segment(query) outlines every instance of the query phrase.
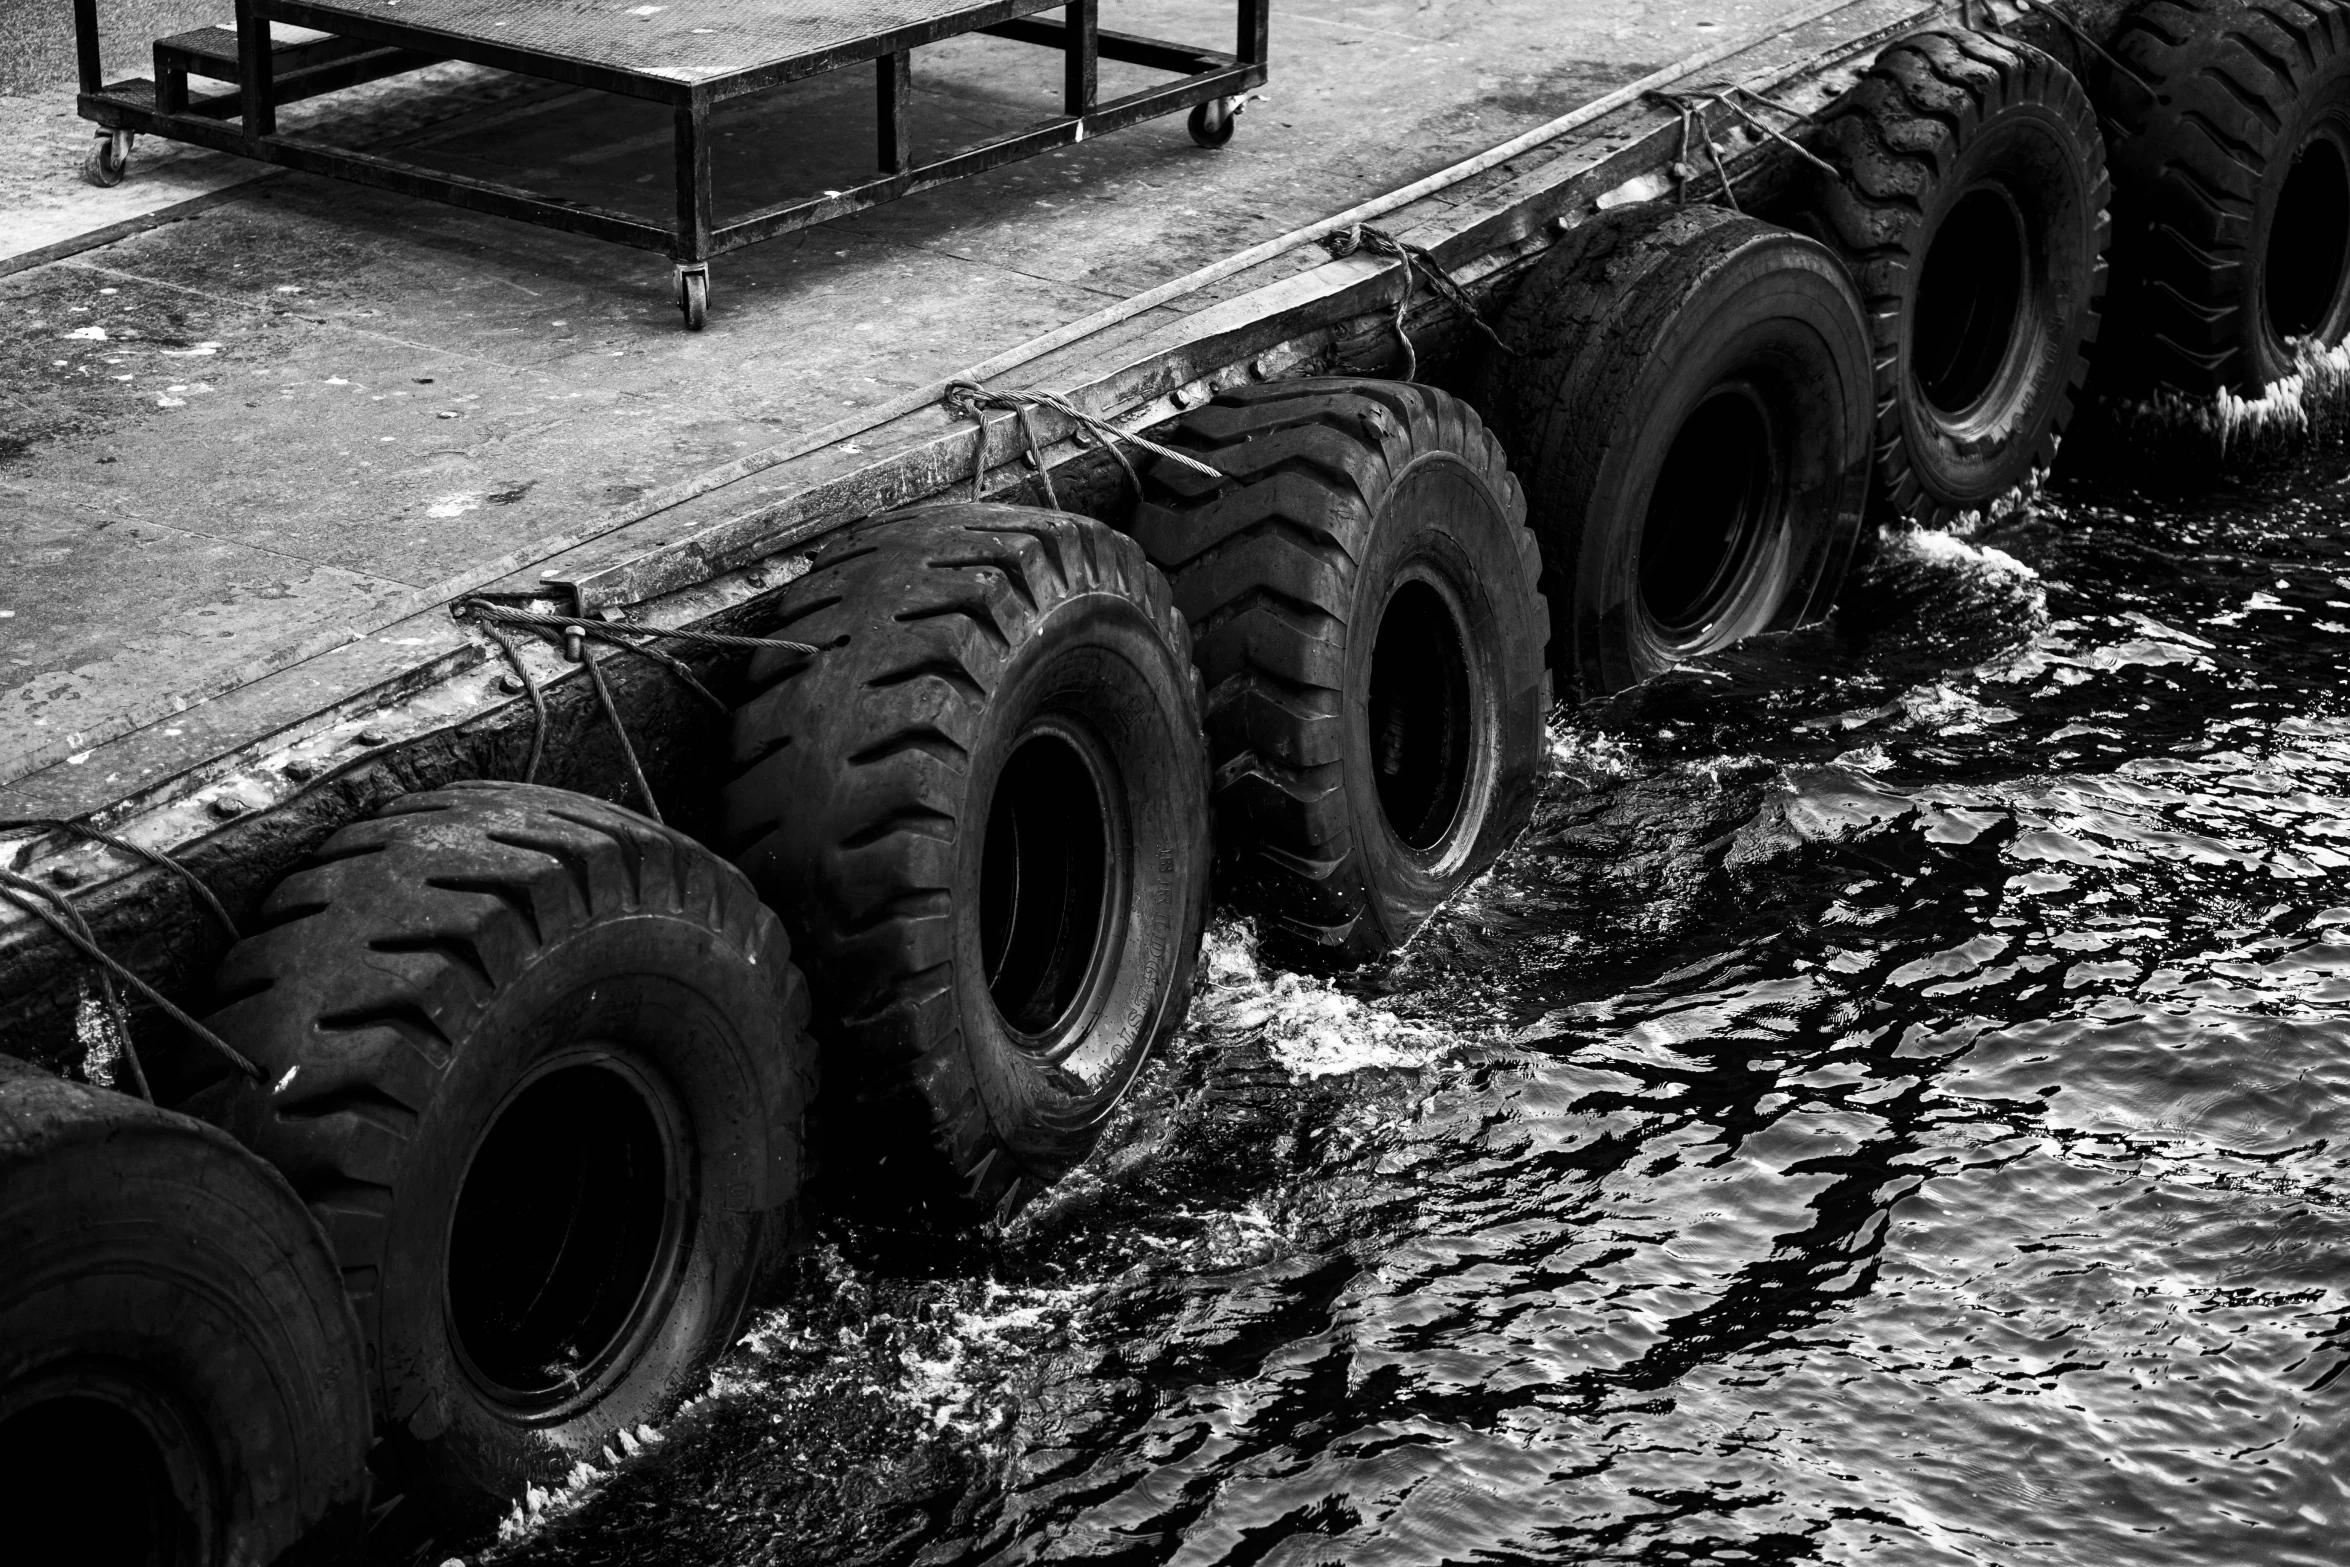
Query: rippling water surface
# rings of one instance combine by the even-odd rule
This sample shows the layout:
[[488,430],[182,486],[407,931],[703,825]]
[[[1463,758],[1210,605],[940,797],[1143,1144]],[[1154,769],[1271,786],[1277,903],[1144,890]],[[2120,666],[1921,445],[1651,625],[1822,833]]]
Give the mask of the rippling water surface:
[[2350,463],[2329,458],[2281,492],[2160,508],[2064,490],[1978,535],[1893,538],[1828,627],[1562,718],[1546,801],[1522,843],[1397,960],[1333,984],[1275,970],[1238,922],[1215,927],[1192,1021],[1092,1163],[1000,1238],[959,1249],[837,1216],[792,1287],[659,1444],[543,1505],[494,1554],[514,1560],[1370,1564],[1510,1561],[2339,1564],[2350,1544],[2350,755]]

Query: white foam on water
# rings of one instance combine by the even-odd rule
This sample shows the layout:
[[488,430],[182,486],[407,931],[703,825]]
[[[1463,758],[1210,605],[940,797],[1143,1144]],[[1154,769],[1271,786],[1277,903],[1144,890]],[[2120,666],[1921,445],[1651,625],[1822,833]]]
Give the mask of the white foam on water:
[[1948,683],[1934,682],[1914,686],[1895,699],[1905,725],[1945,736],[1979,732],[1985,727],[2014,721],[2019,715],[2011,708],[1985,704]]
[[2270,434],[2306,435],[2312,427],[2312,408],[2343,397],[2350,388],[2350,342],[2327,349],[2306,341],[2295,344],[2296,371],[2264,387],[2259,396],[2247,398],[2225,389],[2203,398],[2163,389],[2129,406],[2125,416],[2132,421],[2184,427],[2214,439],[2223,457],[2230,445]]
[[529,1485],[497,1527],[497,1540],[502,1546],[525,1538],[546,1523],[576,1509],[637,1454],[666,1440],[661,1434],[647,1423],[619,1431],[594,1458],[576,1461],[561,1481],[549,1486]]
[[[1960,513],[1943,526],[1961,538],[1969,537],[1984,528],[1994,526],[2030,506],[2037,500],[2049,471],[2047,467],[2035,466],[2023,481],[1980,508]],[[2061,449],[2062,437],[2058,436],[2052,441],[2052,461],[2055,450]]]
[[934,1357],[905,1356],[903,1384],[883,1392],[926,1416],[933,1428],[976,1439],[1001,1430],[1012,1412],[1006,1404],[987,1405],[988,1395],[1000,1389],[1002,1379],[991,1363],[991,1357],[1021,1358],[1028,1353],[1011,1335],[1021,1331],[1042,1332],[1070,1320],[1093,1296],[1092,1290],[1023,1288],[989,1281],[975,1309],[954,1312]]
[[2038,573],[2026,564],[1996,547],[1979,544],[1952,532],[1938,529],[1905,528],[1886,532],[1881,548],[1887,557],[1979,577],[2039,581]]
[[1549,760],[1553,771],[1591,781],[1629,777],[1634,771],[1634,752],[1626,742],[1606,733],[1573,728],[1562,722],[1553,722],[1548,731]]
[[1259,958],[1254,930],[1244,921],[1219,921],[1206,933],[1201,958],[1202,983],[1191,1012],[1193,1027],[1229,1034],[1254,1034],[1281,1067],[1300,1078],[1343,1075],[1364,1070],[1424,1067],[1448,1055],[1459,1041],[1451,1033],[1402,1020],[1390,1011],[1348,995],[1324,980],[1267,967]]
[[1873,774],[1889,770],[1894,764],[1894,759],[1882,743],[1841,752],[1832,759],[1832,765],[1849,768],[1857,772]]
[[[758,1312],[698,1394],[682,1403],[665,1423],[672,1435],[726,1404],[744,1400],[771,1401],[798,1391],[818,1398],[846,1386],[905,1408],[935,1431],[978,1439],[1002,1432],[1013,1407],[998,1395],[1005,1385],[1004,1367],[1025,1363],[1033,1355],[1020,1336],[1066,1329],[1097,1293],[1093,1288],[1029,1288],[974,1280],[960,1309],[947,1302],[941,1314],[903,1322],[892,1350],[872,1351],[864,1338],[844,1327],[831,1339],[797,1316],[789,1303]],[[557,1484],[529,1486],[498,1526],[498,1543],[511,1545],[579,1507],[638,1456],[670,1438],[648,1425],[622,1432],[599,1453],[575,1463]],[[834,1283],[852,1282],[855,1273],[836,1249],[827,1247],[824,1261]],[[777,1355],[793,1355],[787,1370],[778,1369]],[[803,1357],[825,1357],[812,1371]]]

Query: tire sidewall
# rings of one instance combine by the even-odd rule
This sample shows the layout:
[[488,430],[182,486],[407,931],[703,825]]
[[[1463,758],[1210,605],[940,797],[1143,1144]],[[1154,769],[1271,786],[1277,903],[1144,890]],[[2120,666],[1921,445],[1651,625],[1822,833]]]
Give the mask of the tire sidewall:
[[[381,1253],[375,1369],[383,1417],[444,1494],[473,1497],[488,1512],[512,1498],[492,1493],[484,1476],[558,1475],[620,1430],[661,1417],[681,1375],[723,1344],[757,1279],[776,1214],[798,1185],[783,1053],[772,1036],[785,1015],[772,967],[716,942],[707,927],[683,919],[639,912],[595,922],[548,948],[476,1018],[457,1046],[399,1169],[400,1194]],[[451,1228],[468,1167],[498,1115],[539,1068],[601,1059],[642,1084],[670,1143],[669,1228],[657,1266],[668,1281],[639,1305],[625,1350],[575,1396],[528,1413],[497,1402],[467,1369],[447,1306]]]
[[[962,1068],[999,1143],[1025,1174],[1050,1181],[1080,1159],[1152,1050],[1185,1011],[1206,902],[1209,809],[1200,740],[1182,724],[1196,709],[1190,664],[1137,604],[1116,593],[1088,592],[1053,605],[1012,659],[986,705],[972,751],[956,849],[952,982],[961,1040],[932,1059]],[[990,807],[1005,767],[1040,716],[1085,732],[1112,798],[1103,801],[1110,832],[1109,903],[1120,911],[1119,929],[1103,942],[1095,979],[1073,1005],[1082,1019],[1071,1071],[1058,1068],[1005,1023],[990,991],[981,952],[980,892]],[[933,1083],[933,1103],[955,1103],[959,1085]]]
[[[1891,391],[1912,473],[1927,495],[1963,511],[1989,505],[2007,489],[2015,451],[2038,452],[2064,408],[2068,383],[2097,297],[2098,209],[2090,170],[2073,144],[2072,125],[2046,104],[2026,101],[2005,106],[1958,153],[1920,224],[1921,243],[1905,278],[1899,352]],[[1992,383],[1999,405],[1964,423],[1931,410],[1917,377],[1913,355],[1923,279],[1934,241],[1959,203],[1984,188],[2003,192],[2019,216],[2026,255],[2025,293],[2018,304],[2026,323]]]
[[[1870,358],[1859,302],[1841,268],[1821,245],[1791,234],[1776,234],[1738,248],[1708,272],[1646,353],[1631,394],[1622,401],[1593,485],[1568,592],[1570,632],[1577,667],[1603,690],[1621,689],[1690,658],[1758,633],[1787,628],[1812,612],[1819,590],[1839,579],[1858,534],[1872,420]],[[1695,641],[1675,647],[1655,632],[1638,601],[1641,542],[1653,490],[1683,423],[1712,390],[1735,377],[1756,382],[1770,408],[1783,469],[1779,520],[1746,568],[1744,584],[1722,614]]]
[[[1476,467],[1448,450],[1415,456],[1389,485],[1370,533],[1370,547],[1355,568],[1348,618],[1342,781],[1362,870],[1371,894],[1366,906],[1390,946],[1418,928],[1470,869],[1489,860],[1523,819],[1522,802],[1536,784],[1545,717],[1542,647],[1548,635],[1547,614],[1523,564],[1519,513]],[[1369,717],[1373,667],[1385,613],[1399,590],[1416,581],[1434,589],[1450,612],[1466,667],[1471,730],[1469,765],[1452,828],[1428,850],[1415,850],[1394,830],[1380,796]]]
[[[272,1561],[307,1534],[312,1540],[355,1538],[369,1432],[359,1329],[317,1222],[275,1172],[214,1128],[82,1084],[34,1080],[32,1070],[0,1059],[0,1140],[30,1129],[41,1150],[0,1149],[0,1390],[0,1419],[58,1392],[100,1399],[127,1414],[155,1441],[179,1503],[201,1510],[181,1540],[194,1560]],[[36,1539],[35,1521],[16,1519],[17,1539]]]
[[[2332,134],[2350,167],[2350,55],[2330,57],[2322,73],[2298,95],[2299,102],[2274,140],[2277,151],[2260,177],[2246,253],[2255,263],[2241,268],[2245,281],[2240,300],[2243,360],[2252,369],[2247,391],[2261,390],[2300,371],[2295,353],[2271,319],[2267,295],[2272,243],[2285,189],[2298,156],[2320,134]],[[2334,300],[2315,337],[2328,346],[2341,342],[2350,323],[2350,275],[2337,279]],[[2350,274],[2350,257],[2344,257],[2345,272]]]

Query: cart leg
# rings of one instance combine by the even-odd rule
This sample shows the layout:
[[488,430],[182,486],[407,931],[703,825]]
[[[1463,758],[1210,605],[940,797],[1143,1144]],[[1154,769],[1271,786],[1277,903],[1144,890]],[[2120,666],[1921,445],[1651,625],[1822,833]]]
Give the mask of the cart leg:
[[1065,8],[1065,112],[1072,117],[1081,117],[1092,111],[1098,96],[1098,38],[1099,0],[1072,0]]
[[1238,0],[1238,32],[1236,52],[1242,64],[1265,64],[1269,62],[1269,22],[1270,0]]
[[911,132],[911,50],[882,55],[877,61],[877,125],[879,170],[886,175],[902,174],[912,165]]
[[[1245,93],[1212,100],[1193,109],[1187,126],[1193,141],[1204,148],[1219,148],[1230,142],[1236,129],[1236,118],[1246,106]],[[1269,24],[1270,0],[1237,0],[1237,29],[1236,54],[1243,65],[1263,65],[1269,62]]]
[[254,12],[250,0],[236,0],[235,16],[239,40],[239,93],[245,133],[252,140],[275,135],[272,41],[268,21]]
[[159,113],[183,113],[187,106],[187,72],[159,43],[154,52],[155,101]]
[[95,0],[74,0],[77,60],[80,92],[94,95],[103,88],[101,51]]
[[711,193],[711,160],[708,132],[709,100],[698,92],[675,110],[675,166],[677,237],[675,281],[678,301],[688,330],[701,330],[705,324],[708,292],[708,263],[713,225]]

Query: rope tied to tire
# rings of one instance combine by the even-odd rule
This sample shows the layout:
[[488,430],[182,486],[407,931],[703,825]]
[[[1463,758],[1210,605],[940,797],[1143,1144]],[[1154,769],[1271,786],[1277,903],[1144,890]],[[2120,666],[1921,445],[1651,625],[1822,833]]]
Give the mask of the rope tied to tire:
[[1799,128],[1809,128],[1813,121],[1811,115],[1775,101],[1740,84],[1715,95],[1715,100],[1738,116],[1758,133],[1776,140],[1800,157],[1832,177],[1841,178],[1839,171],[1829,161],[1762,120],[1740,105],[1731,94],[1740,94],[1789,118]]
[[65,818],[0,818],[0,833],[30,830],[65,834],[102,845],[143,861],[177,876],[217,922],[233,943],[242,933],[216,895],[195,872],[168,852],[148,848],[88,824]]
[[747,651],[777,649],[811,655],[821,650],[809,644],[783,639],[690,630],[527,611],[484,598],[466,598],[452,605],[452,615],[460,621],[473,620],[521,626],[534,630],[561,632],[568,629],[636,651],[647,651],[632,639],[660,640]]
[[[111,1060],[124,1060],[139,1097],[151,1103],[154,1099],[130,1036],[128,1012],[111,971],[102,965],[97,968],[99,1003],[109,1026],[102,1034],[105,1050],[96,1042],[86,1042],[83,1059],[84,1078],[98,1087],[114,1087]],[[91,939],[90,929],[77,908],[61,894],[11,872],[0,872],[0,896],[22,911],[43,919],[55,933],[80,950],[85,950],[41,908],[25,901],[25,894],[34,894],[53,903],[85,941]]]
[[[2040,13],[2052,19],[2067,31],[2082,45],[2104,62],[2108,67],[2129,79],[2151,99],[2159,96],[2154,87],[2141,76],[2121,61],[2061,10],[2037,0],[2014,0],[2019,7]],[[2000,31],[1996,25],[1997,18],[1986,0],[1984,9],[1993,26],[1985,30]]]
[[599,663],[585,647],[590,638],[636,654],[664,668],[722,717],[732,712],[683,662],[649,644],[656,639],[737,650],[776,649],[812,657],[820,649],[810,644],[783,639],[637,625],[525,610],[473,597],[451,605],[454,619],[478,623],[520,679],[534,712],[532,742],[522,781],[534,784],[546,750],[549,719],[544,689],[504,627],[519,627],[558,645],[570,662],[583,665],[600,708],[617,738],[628,772],[650,819],[666,825]]
[[0,868],[0,897],[38,920],[100,968],[103,1002],[119,1038],[124,1059],[140,1096],[152,1102],[153,1096],[130,1034],[128,1008],[114,987],[117,980],[128,986],[255,1083],[263,1080],[260,1067],[189,1015],[100,946],[80,910],[61,893],[13,871]]
[[1702,101],[1661,90],[1653,90],[1644,95],[1675,110],[1680,117],[1680,141],[1676,158],[1667,168],[1674,182],[1676,203],[1686,204],[1689,182],[1697,177],[1697,168],[1691,160],[1694,145],[1700,138],[1711,158],[1722,187],[1723,196],[1734,211],[1741,211],[1725,161],[1703,120]]
[[1139,499],[1144,492],[1140,475],[1120,443],[1128,444],[1221,482],[1223,472],[1193,456],[1117,426],[1074,405],[1063,395],[1047,391],[993,390],[970,380],[958,379],[951,382],[941,401],[951,416],[972,419],[977,425],[971,499],[981,502],[987,466],[987,411],[1008,411],[1018,418],[1026,445],[1026,460],[1039,476],[1045,499],[1053,511],[1063,510],[1043,453],[1043,442],[1035,420],[1035,410],[1047,407],[1069,419],[1075,427],[1072,438],[1082,445],[1099,445],[1116,459]]
[[1394,330],[1404,352],[1405,365],[1401,380],[1415,381],[1418,367],[1416,350],[1404,328],[1405,316],[1420,277],[1425,276],[1433,292],[1459,310],[1493,347],[1505,355],[1515,353],[1485,320],[1468,291],[1427,248],[1399,239],[1387,231],[1359,222],[1325,237],[1320,242],[1334,259],[1342,260],[1362,252],[1398,261],[1404,272],[1404,286],[1394,308]]
[[[137,1094],[151,1103],[154,1099],[131,1037],[129,1009],[116,985],[127,984],[233,1065],[258,1081],[259,1070],[251,1061],[173,1004],[102,948],[82,911],[63,893],[9,868],[0,867],[0,897],[46,925],[98,970],[100,1001],[111,1023]],[[241,937],[238,927],[216,895],[192,869],[167,852],[149,848],[88,824],[64,818],[18,818],[0,820],[0,832],[27,830],[61,833],[105,846],[169,872],[181,880],[233,941]]]
[[1843,177],[1834,165],[1738,103],[1737,94],[1789,118],[1799,129],[1811,127],[1813,117],[1744,86],[1736,84],[1718,90],[1685,95],[1656,89],[1644,96],[1673,108],[1680,116],[1681,141],[1677,157],[1669,167],[1677,202],[1687,202],[1687,184],[1698,172],[1690,160],[1693,144],[1700,134],[1722,186],[1723,196],[1734,211],[1742,211],[1734,193],[1734,183],[1721,150],[1704,123],[1704,108],[1708,103],[1720,106],[1748,126],[1757,136],[1774,140],[1834,179]]

